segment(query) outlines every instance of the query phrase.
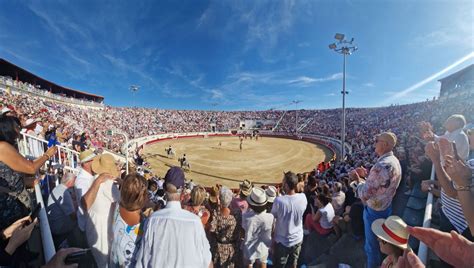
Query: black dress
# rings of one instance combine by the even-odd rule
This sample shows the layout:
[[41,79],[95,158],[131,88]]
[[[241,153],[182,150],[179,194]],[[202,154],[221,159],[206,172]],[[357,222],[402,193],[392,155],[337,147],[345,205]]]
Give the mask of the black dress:
[[26,190],[24,183],[24,174],[15,171],[0,161],[0,230],[5,229],[17,220],[28,215],[30,213],[32,206],[32,200],[30,195]]

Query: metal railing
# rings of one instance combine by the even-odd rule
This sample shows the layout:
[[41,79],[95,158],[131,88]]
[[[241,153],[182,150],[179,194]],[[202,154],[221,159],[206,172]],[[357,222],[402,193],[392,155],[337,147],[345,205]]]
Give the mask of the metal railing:
[[[433,194],[429,191],[427,198],[424,216],[423,223],[423,227],[428,228],[431,226],[432,213],[433,201]],[[426,265],[428,260],[428,247],[424,243],[420,241],[418,252],[418,256],[422,262]],[[435,177],[435,171],[434,164],[432,167],[430,180],[434,181]]]
[[[42,239],[42,244],[45,262],[46,263],[54,256],[56,252],[47,215],[46,211],[47,203],[44,202],[41,191],[40,184],[36,184],[34,187],[37,203],[41,203],[41,208],[39,214],[39,219],[40,231]],[[44,153],[44,146],[48,144],[48,142],[42,139],[21,132],[22,139],[19,143],[19,150],[22,155],[30,159],[39,157]],[[58,148],[57,154],[49,161],[56,161],[66,169],[77,174],[76,166],[79,153],[63,146],[57,146]],[[45,164],[46,168],[50,164],[49,162]],[[41,155],[36,155],[40,153]]]

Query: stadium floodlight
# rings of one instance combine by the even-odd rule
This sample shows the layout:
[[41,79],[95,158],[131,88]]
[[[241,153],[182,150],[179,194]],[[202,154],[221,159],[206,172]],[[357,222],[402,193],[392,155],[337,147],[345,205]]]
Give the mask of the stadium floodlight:
[[344,39],[345,35],[337,32],[334,38],[340,42],[334,43],[329,45],[329,49],[333,50],[338,53],[343,55],[343,88],[341,92],[342,96],[342,117],[341,140],[341,156],[340,161],[344,161],[345,157],[345,136],[346,130],[345,132],[346,125],[345,102],[345,95],[349,93],[346,90],[346,56],[350,55],[359,48],[353,44],[355,38],[352,38],[348,41]]
[[298,104],[302,102],[301,100],[293,100],[292,103],[295,104],[295,114],[296,112],[295,119],[295,133],[297,136],[298,128]]
[[[131,85],[130,88],[131,93],[132,91],[133,97],[133,107],[135,107],[136,106],[135,101],[136,103],[136,98],[135,96],[139,89],[139,86],[135,85]],[[136,121],[133,125],[133,138],[136,138]]]
[[344,39],[345,35],[340,33],[336,33],[334,38],[339,41],[345,40]]

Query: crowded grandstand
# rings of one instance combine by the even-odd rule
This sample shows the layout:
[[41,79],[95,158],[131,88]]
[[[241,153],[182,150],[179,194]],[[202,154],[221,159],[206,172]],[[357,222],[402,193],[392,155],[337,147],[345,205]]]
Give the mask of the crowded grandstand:
[[[301,173],[286,172],[273,184],[256,186],[247,178],[234,178],[242,181],[238,189],[231,189],[222,182],[211,185],[200,185],[192,182],[192,175],[172,166],[165,174],[158,174],[148,168],[141,155],[142,145],[128,146],[140,138],[173,133],[224,133],[241,136],[242,120],[251,119],[274,123],[259,129],[261,137],[277,135],[302,139],[306,135],[316,135],[334,140],[340,140],[340,109],[318,110],[216,111],[119,108],[103,104],[101,99],[90,100],[76,99],[64,87],[58,94],[5,72],[0,79],[1,99],[1,192],[2,266],[43,265],[41,258],[31,257],[32,252],[40,252],[48,262],[47,267],[60,267],[66,255],[76,252],[77,258],[71,261],[82,267],[250,267],[254,265],[280,267],[324,264],[330,267],[342,263],[353,266],[416,267],[412,262],[421,262],[409,248],[418,254],[424,242],[433,252],[430,263],[445,263],[458,267],[474,266],[472,229],[474,225],[472,178],[474,147],[474,92],[472,88],[417,103],[375,108],[347,108],[347,154],[325,162],[315,163],[314,168]],[[472,65],[459,72],[471,74],[466,76],[472,85]],[[426,225],[426,203],[434,209],[427,214],[432,227]],[[344,245],[355,246],[342,254]],[[34,228],[40,219],[42,229]],[[73,248],[87,248],[80,252]]]

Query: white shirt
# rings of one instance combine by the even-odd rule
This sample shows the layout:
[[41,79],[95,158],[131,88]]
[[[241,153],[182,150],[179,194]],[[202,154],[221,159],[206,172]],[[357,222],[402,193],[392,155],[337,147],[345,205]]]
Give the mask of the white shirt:
[[291,247],[303,241],[303,214],[307,206],[307,200],[305,195],[301,193],[297,193],[299,194],[278,196],[275,200],[271,212],[276,217],[275,230],[275,241],[280,243],[286,247]]
[[170,201],[165,208],[153,213],[147,221],[145,228],[146,230],[139,245],[139,249],[136,256],[136,267],[185,268],[207,268],[211,262],[211,257],[210,246],[205,233],[203,226],[199,217],[192,213],[181,208],[180,202],[176,201]]
[[332,205],[334,209],[338,215],[342,215],[344,211],[345,193],[341,191],[335,193],[333,193],[332,200]]
[[79,228],[83,231],[85,231],[86,216],[82,207],[82,203],[81,199],[87,192],[91,186],[94,180],[94,176],[85,170],[81,168],[80,169],[78,175],[77,175],[75,183],[76,197],[79,204],[77,212],[77,220]]
[[92,205],[88,211],[88,216],[86,219],[85,229],[87,240],[93,256],[98,267],[107,267],[108,263],[109,246],[113,240],[112,224],[114,209],[112,204],[120,200],[120,192],[118,188],[118,185],[111,180],[107,180],[101,184],[98,190],[97,195]]
[[264,212],[257,214],[252,210],[250,209],[242,215],[242,226],[245,232],[245,239],[243,243],[243,251],[245,259],[253,261],[258,259],[266,261],[268,254],[269,247],[271,246],[271,235],[274,218],[272,214]]
[[437,141],[441,138],[445,138],[449,141],[457,143],[456,144],[456,148],[459,155],[463,160],[467,160],[469,155],[469,140],[467,136],[464,132],[462,128],[457,129],[451,132],[446,131],[444,135],[440,136],[435,135],[435,140]]
[[332,220],[333,220],[335,216],[335,212],[333,207],[331,203],[328,203],[326,206],[318,210],[321,213],[320,224],[324,229],[329,229],[333,227]]

